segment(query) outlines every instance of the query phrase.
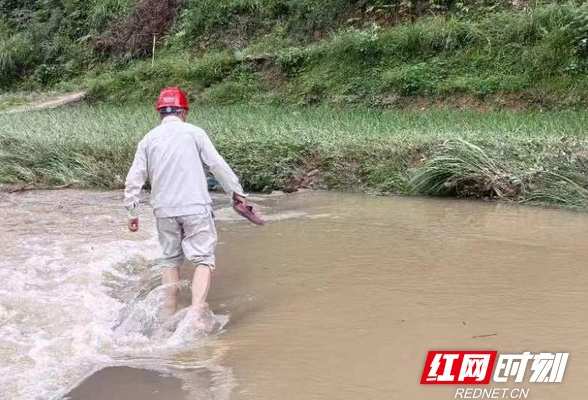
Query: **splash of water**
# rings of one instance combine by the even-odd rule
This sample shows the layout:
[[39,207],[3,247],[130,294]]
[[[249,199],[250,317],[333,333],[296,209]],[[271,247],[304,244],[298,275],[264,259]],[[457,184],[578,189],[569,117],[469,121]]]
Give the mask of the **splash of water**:
[[[4,283],[0,293],[0,398],[21,399],[59,399],[75,384],[98,369],[111,365],[126,365],[159,370],[204,368],[219,361],[218,357],[206,356],[207,352],[200,352],[201,356],[177,356],[211,344],[211,337],[205,337],[189,329],[191,322],[185,309],[166,321],[163,311],[164,288],[159,285],[161,273],[154,265],[159,253],[153,239],[140,242],[121,241],[93,244],[50,241],[40,237],[21,241],[9,262],[0,262],[0,278]],[[214,334],[221,333],[228,320],[227,316],[215,316]],[[109,250],[83,261],[84,256],[95,253],[96,246]],[[188,282],[182,282],[179,286],[180,292],[188,290]]]

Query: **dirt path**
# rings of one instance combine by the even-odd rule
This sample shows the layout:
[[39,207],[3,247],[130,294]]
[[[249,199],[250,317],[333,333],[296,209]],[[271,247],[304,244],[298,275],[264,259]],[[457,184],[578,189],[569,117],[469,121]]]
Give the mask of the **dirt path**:
[[86,91],[77,91],[69,93],[47,100],[40,101],[31,103],[7,110],[5,113],[8,114],[32,111],[37,110],[56,108],[61,106],[74,104],[83,101],[86,95]]

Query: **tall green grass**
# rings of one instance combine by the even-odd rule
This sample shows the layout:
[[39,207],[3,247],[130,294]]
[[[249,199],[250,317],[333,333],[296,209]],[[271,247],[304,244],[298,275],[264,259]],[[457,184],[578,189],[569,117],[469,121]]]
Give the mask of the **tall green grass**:
[[[208,131],[219,150],[236,170],[249,190],[291,189],[309,187],[382,193],[413,194],[500,198],[516,201],[547,203],[579,208],[586,207],[588,182],[588,114],[581,112],[531,113],[418,112],[375,111],[366,109],[336,110],[321,107],[310,109],[275,107],[230,106],[226,107],[195,107],[189,119]],[[57,110],[0,116],[0,182],[13,184],[26,183],[111,188],[121,188],[138,140],[159,122],[152,108],[78,107]]]
[[[548,155],[536,154],[538,158],[546,157],[558,159],[561,165],[557,165],[553,160],[549,163],[541,163],[536,161],[532,164],[527,164],[516,158],[498,157],[495,152],[487,150],[461,139],[444,142],[442,151],[424,162],[418,169],[411,179],[414,193],[426,194],[436,196],[479,197],[517,200],[521,202],[531,202],[547,204],[557,204],[575,208],[585,209],[588,205],[588,178],[585,174],[586,160],[582,161],[581,172],[577,170],[575,155],[566,164],[566,152],[563,147],[550,146],[558,151]],[[583,152],[581,144],[576,143],[577,149],[568,151],[579,154]],[[563,152],[564,157],[556,152]]]
[[464,140],[452,140],[443,144],[443,154],[437,155],[426,161],[413,177],[412,181],[415,193],[424,193],[439,196],[496,196],[500,198],[515,197],[524,179],[518,173],[518,169],[510,168],[504,164],[504,160],[496,159],[479,147]]

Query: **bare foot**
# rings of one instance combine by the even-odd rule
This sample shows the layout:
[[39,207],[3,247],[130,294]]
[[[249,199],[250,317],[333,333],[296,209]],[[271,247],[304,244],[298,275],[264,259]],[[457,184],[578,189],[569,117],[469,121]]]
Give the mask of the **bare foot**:
[[162,329],[168,332],[174,332],[177,328],[179,324],[185,317],[187,313],[188,309],[182,309],[170,317],[166,319],[165,320],[162,325]]
[[207,303],[202,304],[204,305],[194,306],[190,307],[187,314],[187,318],[190,318],[190,322],[193,329],[203,334],[209,334],[213,330],[215,322],[214,316]]

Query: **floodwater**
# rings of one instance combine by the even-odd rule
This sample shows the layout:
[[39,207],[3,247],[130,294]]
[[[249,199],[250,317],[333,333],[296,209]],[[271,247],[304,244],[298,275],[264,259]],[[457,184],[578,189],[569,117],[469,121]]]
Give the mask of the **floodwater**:
[[[519,383],[493,384],[499,388],[530,388],[529,399],[584,399],[588,369],[588,280],[587,263],[588,215],[494,203],[406,198],[390,198],[318,192],[258,197],[253,199],[270,221],[266,227],[256,227],[238,218],[221,200],[217,204],[219,235],[218,266],[209,300],[218,321],[215,333],[207,337],[197,336],[180,321],[170,329],[161,315],[162,292],[158,286],[157,259],[160,255],[149,207],[143,206],[140,233],[127,233],[120,192],[88,192],[67,190],[0,195],[0,232],[0,398],[15,400],[46,399],[213,400],[336,399],[341,400],[454,399],[454,385],[419,385],[428,350],[496,350],[500,353],[570,352],[563,383]],[[189,265],[182,269],[183,278],[189,279],[191,271]],[[181,300],[185,306],[189,291],[184,285]]]

